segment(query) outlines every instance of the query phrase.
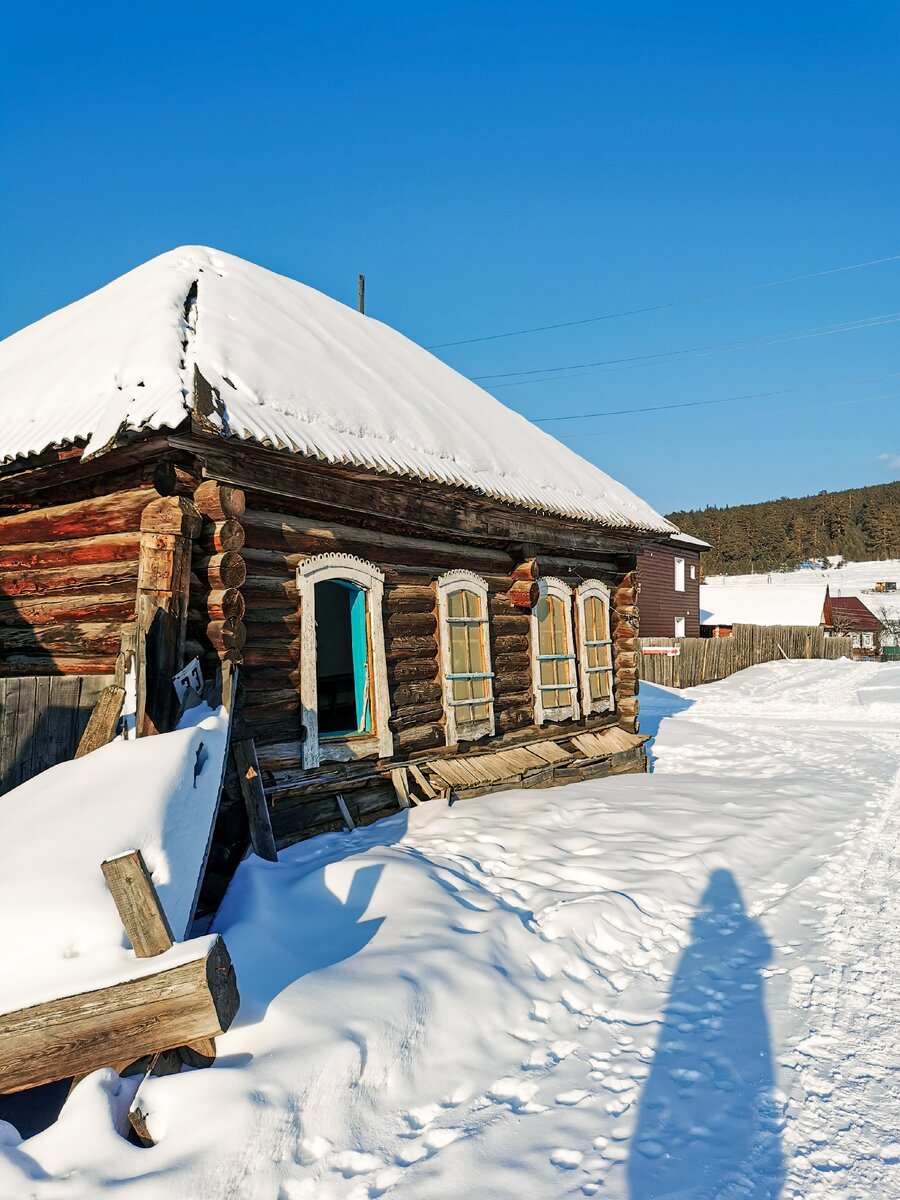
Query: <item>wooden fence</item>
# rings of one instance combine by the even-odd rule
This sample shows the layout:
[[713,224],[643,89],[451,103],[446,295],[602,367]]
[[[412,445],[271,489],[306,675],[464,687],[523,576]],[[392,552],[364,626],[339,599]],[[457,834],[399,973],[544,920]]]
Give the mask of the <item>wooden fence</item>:
[[0,678],[0,796],[47,768],[73,757],[92,710],[101,692],[114,678],[107,675],[56,675]]
[[[821,627],[735,625],[730,638],[639,638],[638,670],[641,680],[666,686],[684,688],[718,680],[754,665],[781,659],[836,659],[851,655],[851,639],[847,637],[826,637]],[[643,653],[644,647],[679,647],[680,653],[676,656]]]

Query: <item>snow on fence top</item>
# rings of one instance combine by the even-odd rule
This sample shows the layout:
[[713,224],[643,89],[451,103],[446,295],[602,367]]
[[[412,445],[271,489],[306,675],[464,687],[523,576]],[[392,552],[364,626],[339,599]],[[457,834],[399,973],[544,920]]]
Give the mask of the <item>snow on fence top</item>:
[[518,506],[617,527],[671,533],[674,528],[639,497],[396,331],[304,285],[233,256],[203,247],[183,247],[159,256],[84,298],[0,342],[0,462],[83,439],[89,456],[110,448],[119,431],[174,428],[183,423],[193,404],[194,365],[219,394],[222,408],[212,418],[225,434],[324,460],[467,487]]
[[818,587],[782,587],[744,586],[726,583],[722,584],[702,584],[700,588],[700,624],[706,626],[730,626],[736,624],[800,626],[817,626],[822,623],[825,606],[827,587],[821,583]]

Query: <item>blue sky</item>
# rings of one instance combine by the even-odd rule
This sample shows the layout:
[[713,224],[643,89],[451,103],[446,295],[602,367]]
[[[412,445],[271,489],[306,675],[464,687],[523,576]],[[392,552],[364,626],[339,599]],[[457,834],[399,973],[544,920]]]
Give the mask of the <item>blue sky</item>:
[[[0,149],[3,163],[0,337],[177,244],[204,243],[241,255],[355,304],[357,272],[367,273],[367,310],[427,346],[711,295],[718,298],[553,331],[442,348],[445,361],[474,378],[584,363],[607,363],[548,381],[540,375],[496,379],[495,395],[533,419],[781,392],[740,402],[547,424],[547,428],[665,510],[806,493],[897,478],[900,453],[900,325],[889,323],[774,343],[771,338],[900,312],[900,261],[753,290],[752,285],[900,254],[900,8],[893,2],[694,3],[214,4],[115,4],[6,6],[0,41]],[[609,362],[750,341],[769,343],[639,362]]]

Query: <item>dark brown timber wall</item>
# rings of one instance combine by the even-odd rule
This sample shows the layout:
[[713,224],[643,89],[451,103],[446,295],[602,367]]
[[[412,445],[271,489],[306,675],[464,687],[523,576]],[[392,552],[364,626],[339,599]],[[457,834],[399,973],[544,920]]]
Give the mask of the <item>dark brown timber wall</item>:
[[[641,633],[645,636],[673,637],[675,633],[675,621],[679,616],[685,618],[685,637],[699,637],[700,554],[685,548],[671,549],[667,546],[652,546],[644,551],[638,559],[638,572],[640,583]],[[675,589],[675,557],[685,559],[685,590],[680,592]],[[693,565],[695,578],[690,577]]]
[[76,487],[69,488],[61,504],[59,492],[30,499],[26,510],[0,516],[0,676],[57,674],[100,675],[113,673],[123,628],[134,623],[142,510],[157,493],[149,482],[108,480],[106,493],[79,495]]

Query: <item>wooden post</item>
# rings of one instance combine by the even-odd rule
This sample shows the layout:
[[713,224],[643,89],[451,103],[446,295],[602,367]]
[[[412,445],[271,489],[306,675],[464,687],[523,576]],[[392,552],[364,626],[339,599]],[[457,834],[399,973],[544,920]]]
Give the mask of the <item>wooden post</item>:
[[157,499],[146,506],[142,516],[138,583],[136,649],[138,695],[136,724],[138,736],[167,732],[173,727],[177,709],[177,698],[171,679],[183,665],[189,598],[192,539],[200,533],[201,520],[193,501],[180,495]]
[[363,274],[359,274],[358,281],[358,305],[360,314],[365,312],[365,277]]
[[102,871],[124,927],[137,957],[142,958],[150,957],[166,952],[174,943],[172,932],[140,850],[132,850],[102,863]]
[[253,738],[233,741],[232,749],[240,785],[246,808],[250,829],[251,843],[254,851],[259,857],[269,861],[278,862],[277,852]]

